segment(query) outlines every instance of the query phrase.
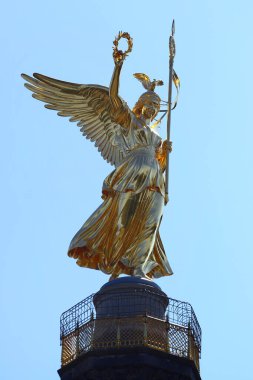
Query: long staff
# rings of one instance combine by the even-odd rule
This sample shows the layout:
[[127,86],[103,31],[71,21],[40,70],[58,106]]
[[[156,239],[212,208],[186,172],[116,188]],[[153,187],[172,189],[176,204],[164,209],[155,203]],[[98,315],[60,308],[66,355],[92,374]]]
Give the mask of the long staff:
[[[171,106],[172,91],[173,71],[173,67],[174,59],[176,51],[174,36],[175,30],[175,23],[173,19],[171,33],[169,40],[169,74],[168,95],[168,102],[167,123],[167,144],[169,144],[170,140],[171,118],[171,114],[172,104]],[[165,204],[167,204],[169,200],[169,192],[168,194],[169,188],[169,150],[167,150],[166,162],[167,162],[166,168],[165,181]]]

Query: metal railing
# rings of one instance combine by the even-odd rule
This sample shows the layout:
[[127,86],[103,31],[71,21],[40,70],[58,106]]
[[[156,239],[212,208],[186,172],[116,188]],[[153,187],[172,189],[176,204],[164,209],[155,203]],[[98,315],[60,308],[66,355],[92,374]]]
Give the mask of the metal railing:
[[[190,304],[170,298],[168,298],[168,305],[163,319],[152,316],[147,313],[144,316],[139,314],[139,305],[130,305],[131,315],[127,313],[127,306],[122,316],[121,299],[120,294],[114,294],[115,300],[111,303],[114,305],[113,316],[107,316],[97,317],[95,308],[93,302],[93,295],[88,297],[62,314],[61,319],[61,336],[62,354],[61,361],[63,366],[89,351],[96,350],[105,350],[111,348],[141,347],[145,346],[181,357],[185,357],[194,361],[197,368],[199,369],[199,362],[201,350],[201,330],[195,314]],[[124,306],[126,306],[128,297],[124,297]],[[134,298],[129,296],[129,303]],[[142,300],[149,298],[142,296]],[[150,291],[150,298],[152,298],[152,294]],[[143,310],[143,304],[140,309]],[[133,310],[136,311],[133,316]]]

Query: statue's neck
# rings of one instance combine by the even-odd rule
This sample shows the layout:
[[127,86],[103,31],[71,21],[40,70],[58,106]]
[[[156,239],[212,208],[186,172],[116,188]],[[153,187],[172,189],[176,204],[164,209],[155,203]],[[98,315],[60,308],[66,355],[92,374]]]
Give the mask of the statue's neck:
[[143,116],[142,114],[139,118],[139,119],[143,125],[148,126],[150,126],[151,119],[147,119],[143,117]]

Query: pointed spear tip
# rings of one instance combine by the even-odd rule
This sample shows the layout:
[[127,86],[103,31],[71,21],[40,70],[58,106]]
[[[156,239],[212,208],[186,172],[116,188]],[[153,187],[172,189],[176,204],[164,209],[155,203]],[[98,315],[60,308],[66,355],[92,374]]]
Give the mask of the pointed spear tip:
[[175,21],[173,18],[172,27],[171,31],[172,29],[172,36],[174,36],[175,32]]

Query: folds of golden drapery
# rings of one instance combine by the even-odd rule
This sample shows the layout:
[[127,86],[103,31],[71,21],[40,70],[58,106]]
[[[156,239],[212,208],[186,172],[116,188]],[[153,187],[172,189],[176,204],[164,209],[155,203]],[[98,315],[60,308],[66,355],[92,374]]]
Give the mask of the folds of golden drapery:
[[159,227],[162,215],[164,197],[158,192],[148,189],[138,194],[130,192],[120,193],[115,193],[108,197],[84,224],[74,237],[70,245],[68,255],[76,259],[79,266],[100,270],[108,274],[118,275],[123,274],[155,277],[155,278],[173,274],[166,257],[159,233]]

